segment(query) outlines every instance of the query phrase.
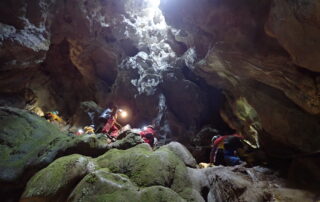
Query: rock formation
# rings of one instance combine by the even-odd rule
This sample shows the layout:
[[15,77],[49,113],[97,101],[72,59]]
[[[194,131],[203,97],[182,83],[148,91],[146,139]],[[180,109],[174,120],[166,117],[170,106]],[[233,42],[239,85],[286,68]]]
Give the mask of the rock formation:
[[0,107],[0,136],[1,159],[0,164],[0,180],[1,190],[0,194],[9,197],[17,194],[23,189],[28,179],[40,169],[46,166],[58,157],[74,153],[88,155],[95,157],[100,155],[112,148],[127,149],[143,142],[138,134],[129,133],[122,139],[114,143],[108,144],[107,139],[104,134],[77,136],[71,134],[69,135],[65,132],[60,131],[58,127],[50,123],[34,114],[24,110],[7,107]]
[[142,144],[127,150],[120,150],[114,149],[95,159],[79,155],[73,155],[60,158],[55,161],[46,168],[38,172],[35,176],[30,179],[22,196],[22,201],[49,201],[53,200],[70,201],[146,201],[276,201],[313,201],[315,196],[309,192],[291,188],[273,172],[267,169],[259,167],[248,169],[240,166],[235,168],[225,167],[210,168],[201,170],[197,169],[187,168],[177,155],[167,148],[163,147],[153,152],[147,144]]
[[[95,158],[113,148],[129,149],[142,141],[133,132],[124,139],[107,146],[104,136],[92,136],[74,137],[69,135],[31,113],[43,116],[46,111],[58,110],[72,131],[85,125],[96,124],[98,114],[106,107],[113,103],[128,110],[130,116],[121,122],[138,128],[153,123],[157,128],[160,144],[176,141],[183,143],[198,160],[207,160],[210,147],[210,140],[217,131],[224,134],[236,131],[243,134],[252,147],[265,153],[271,164],[280,164],[281,169],[285,168],[288,177],[305,186],[318,187],[319,183],[320,119],[320,13],[320,2],[312,0],[260,0],[136,0],[70,0],[66,1],[50,0],[1,0],[0,5],[0,147],[2,152],[0,177],[1,193],[21,192],[27,180],[37,172],[59,157],[76,153],[91,157],[79,156],[64,157],[76,164],[78,158],[84,159],[79,165],[79,172],[66,181],[68,187],[59,187],[48,191],[63,195],[64,199],[79,200],[79,190],[88,188],[86,180],[82,181],[78,188],[71,187],[81,180],[100,175],[115,183],[128,188],[133,200],[149,200],[160,196],[162,192],[167,193],[164,199],[189,200],[180,190],[174,189],[166,184],[156,183],[140,190],[139,185],[128,173],[115,173],[106,165],[100,166]],[[243,186],[252,182],[254,178],[249,179],[240,172],[242,184],[238,186],[237,200],[278,200],[275,195],[259,192],[255,198],[247,198]],[[224,201],[227,194],[213,193],[213,186],[219,187],[221,175],[214,185],[207,186],[208,200]],[[195,167],[195,163],[185,151],[181,153],[184,164]],[[156,152],[146,151],[151,156],[163,150],[174,152],[178,145],[170,144]],[[34,199],[47,196],[25,192],[24,198]],[[116,189],[99,181],[94,182],[111,190]],[[194,193],[196,198],[204,191],[199,188]],[[307,192],[295,197],[309,197]],[[87,163],[94,165],[95,169],[87,168]],[[232,173],[232,168],[221,170]],[[96,192],[103,195],[110,192]]]

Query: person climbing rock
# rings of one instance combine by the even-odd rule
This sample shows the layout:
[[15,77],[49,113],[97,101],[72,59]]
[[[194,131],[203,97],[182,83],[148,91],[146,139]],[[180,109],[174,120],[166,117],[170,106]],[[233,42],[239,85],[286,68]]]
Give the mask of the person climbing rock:
[[244,138],[240,135],[238,134],[228,135],[224,140],[224,159],[225,165],[232,166],[241,164],[242,162],[238,155],[237,150],[243,147],[243,142],[240,140]]
[[115,114],[117,110],[117,106],[115,106],[112,102],[109,106],[109,108],[105,109],[101,114],[98,119],[98,123],[96,124],[97,126],[95,132],[97,133],[101,132],[107,121],[111,118],[113,114]]
[[144,126],[143,130],[141,130],[139,134],[140,134],[141,138],[143,139],[145,143],[148,143],[152,148],[154,145],[154,141],[156,133],[156,132],[153,126],[151,125],[149,125],[145,127]]
[[218,135],[213,137],[212,140],[213,146],[212,144],[212,149],[210,153],[210,163],[212,163],[215,165],[230,165],[228,166],[241,164],[242,162],[238,156],[236,154],[236,150],[242,147],[242,142],[240,140],[244,138],[240,135],[238,134],[233,134],[231,135],[220,136]]
[[59,123],[63,123],[64,122],[62,118],[58,115],[60,113],[56,111],[52,112],[48,112],[43,116],[50,122],[55,122],[55,121]]
[[120,130],[122,126],[117,122],[117,116],[118,118],[117,112],[118,112],[117,110],[113,110],[111,116],[109,117],[102,130],[102,133],[104,133],[110,138],[114,141],[116,141],[115,140],[119,134],[119,130]]
[[209,163],[211,164],[218,165],[222,165],[223,163],[223,136],[219,135],[215,135],[211,140],[212,144],[212,148],[210,154],[210,159]]

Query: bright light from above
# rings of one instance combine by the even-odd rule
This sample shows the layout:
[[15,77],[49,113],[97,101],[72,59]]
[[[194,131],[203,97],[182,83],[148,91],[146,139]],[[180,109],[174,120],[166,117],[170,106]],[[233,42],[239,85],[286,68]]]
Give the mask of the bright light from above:
[[148,3],[148,7],[151,8],[158,8],[160,4],[160,0],[146,0],[144,1]]

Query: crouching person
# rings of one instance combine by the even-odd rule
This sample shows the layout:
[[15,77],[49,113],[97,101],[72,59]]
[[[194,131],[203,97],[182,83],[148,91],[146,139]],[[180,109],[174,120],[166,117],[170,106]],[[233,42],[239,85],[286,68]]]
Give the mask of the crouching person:
[[231,166],[238,165],[244,162],[239,158],[237,151],[239,149],[243,147],[243,144],[241,140],[242,138],[242,136],[236,135],[231,135],[224,139],[224,161],[226,165]]
[[141,137],[144,141],[144,142],[149,144],[152,148],[153,147],[155,142],[155,138],[156,132],[153,126],[151,125],[144,127],[142,131],[139,132],[141,133],[139,133]]
[[237,150],[243,147],[242,141],[240,141],[244,138],[240,135],[238,134],[231,134],[233,135],[219,136],[214,136],[212,140],[213,144],[213,146],[210,155],[210,163],[212,163],[215,165],[219,165],[232,166],[241,164],[242,162],[239,157],[237,153]]

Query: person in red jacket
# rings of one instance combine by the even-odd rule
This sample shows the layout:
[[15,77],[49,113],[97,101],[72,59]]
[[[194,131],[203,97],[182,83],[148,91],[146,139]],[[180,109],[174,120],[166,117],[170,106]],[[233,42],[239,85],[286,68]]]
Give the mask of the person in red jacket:
[[119,130],[121,127],[122,126],[118,123],[117,122],[117,111],[114,111],[113,113],[108,119],[102,130],[102,133],[106,133],[112,140],[115,140],[119,134]]
[[142,129],[144,130],[140,131],[140,133],[139,133],[142,139],[152,147],[154,146],[154,142],[155,132],[154,127],[151,125],[148,126]]
[[237,134],[231,134],[233,135],[229,135],[221,136],[220,135],[212,137],[212,143],[213,143],[211,152],[210,153],[210,163],[212,163],[216,165],[234,165],[239,164],[241,163],[240,158],[236,157],[234,153],[236,149],[240,148],[242,146],[240,140],[244,138],[241,135]]

